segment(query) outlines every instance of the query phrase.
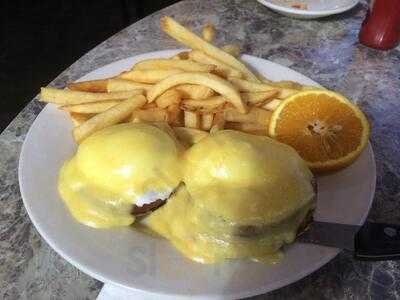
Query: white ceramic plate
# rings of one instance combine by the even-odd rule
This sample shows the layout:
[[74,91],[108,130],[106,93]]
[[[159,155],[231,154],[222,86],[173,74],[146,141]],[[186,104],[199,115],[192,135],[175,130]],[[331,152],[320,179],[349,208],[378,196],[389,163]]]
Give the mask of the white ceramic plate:
[[[76,148],[71,135],[72,125],[66,114],[60,111],[53,105],[47,105],[39,115],[29,130],[22,148],[19,166],[19,179],[21,192],[27,212],[38,231],[56,252],[82,271],[99,280],[139,291],[145,291],[160,295],[180,296],[191,295],[196,298],[239,298],[267,292],[289,284],[316,270],[333,258],[340,251],[332,248],[296,243],[286,248],[284,260],[279,265],[269,266],[247,261],[236,261],[215,265],[203,265],[190,261],[178,253],[167,241],[155,238],[129,228],[98,230],[77,223],[70,215],[59,196],[57,190],[57,182],[58,172],[64,160],[72,156]],[[318,208],[314,217],[318,220],[360,225],[365,220],[373,198],[375,186],[375,164],[372,150],[369,145],[359,159],[351,166],[340,172],[319,178]],[[243,60],[267,77],[276,80],[291,80],[310,85],[318,85],[316,82],[290,69],[256,57],[244,55]],[[118,61],[87,74],[80,80],[91,80],[112,76],[128,68],[136,62],[147,58],[166,57],[174,55],[178,51],[170,50],[150,53]]]
[[[304,19],[313,19],[341,13],[345,11],[349,10],[355,6],[360,0],[297,0],[257,0],[258,2],[271,9],[277,12],[286,16],[295,18]],[[306,10],[294,8],[291,5],[295,2],[305,4],[307,5],[308,9]]]

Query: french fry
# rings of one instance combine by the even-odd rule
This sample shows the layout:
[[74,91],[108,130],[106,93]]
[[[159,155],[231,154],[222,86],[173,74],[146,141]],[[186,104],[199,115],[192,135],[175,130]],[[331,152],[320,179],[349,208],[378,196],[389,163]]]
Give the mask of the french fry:
[[72,122],[74,125],[74,127],[76,127],[80,125],[95,115],[91,114],[74,113],[73,112],[69,114]]
[[110,92],[130,91],[138,89],[141,89],[145,91],[149,90],[152,86],[152,84],[149,84],[136,82],[129,80],[117,78],[113,79],[109,79],[107,85],[107,91]]
[[167,109],[168,114],[167,121],[172,126],[183,126],[184,122],[183,121],[183,111],[181,110],[180,109],[179,105],[175,104],[174,105],[170,105]]
[[207,42],[198,36],[193,33],[170,17],[166,16],[161,18],[161,29],[173,38],[187,46],[192,49],[199,50],[216,59],[238,70],[244,74],[245,78],[252,81],[259,82],[258,78],[241,62],[231,55],[227,53],[215,46]]
[[201,122],[201,120],[200,115],[194,112],[188,111],[184,111],[184,126],[190,128],[200,128]]
[[154,87],[148,91],[147,96],[149,102],[153,101],[160,95],[170,88],[178,85],[187,83],[192,84],[197,84],[207,86],[220,94],[224,96],[241,112],[245,113],[247,109],[246,105],[242,99],[236,88],[229,82],[213,74],[206,73],[192,72],[177,74],[169,77],[154,85]]
[[241,92],[268,92],[272,90],[276,90],[276,87],[272,87],[270,84],[262,83],[257,83],[233,77],[229,77],[228,80]]
[[264,126],[268,123],[271,117],[272,113],[272,112],[260,108],[254,107],[252,107],[248,113],[244,114],[239,112],[235,109],[233,108],[224,110],[224,116],[225,120],[230,122],[251,123],[258,123]]
[[194,51],[189,52],[189,58],[197,62],[202,63],[211,64],[216,66],[214,73],[226,78],[230,77],[236,77],[240,78],[242,77],[242,73],[241,72],[222,62],[221,62],[214,58],[209,56],[206,54],[202,52],[197,50],[192,50]]
[[147,103],[142,106],[142,109],[156,108],[157,107],[156,103],[152,102],[154,103]]
[[52,88],[41,88],[40,101],[47,102],[64,105],[77,104],[96,102],[114,100],[121,100],[133,97],[134,96],[143,94],[143,90],[138,90],[121,92],[105,93],[97,93],[77,91],[68,90]]
[[168,59],[148,59],[150,60],[145,60],[138,63],[134,65],[134,70],[156,70],[160,69],[171,70],[178,69],[189,72],[211,72],[215,70],[216,66],[210,64],[206,64],[197,62],[190,60],[177,60],[179,61]]
[[165,70],[157,69],[153,70],[133,70],[121,73],[118,77],[122,79],[132,80],[133,81],[143,83],[149,83],[151,84],[156,83],[170,76],[177,74],[184,72],[183,71],[179,69],[163,69]]
[[178,140],[182,142],[189,147],[197,143],[202,139],[210,135],[209,134],[209,133],[205,131],[197,129],[184,127],[174,127],[172,128]]
[[[202,114],[207,113],[214,113],[222,110],[225,103],[230,101],[228,99],[222,96],[214,96],[203,100],[188,99],[181,101],[181,106],[182,110],[194,111],[198,112]],[[242,98],[247,104],[255,106],[261,106],[272,99],[279,92],[276,90],[271,90],[273,91],[265,92],[245,93],[241,93]]]
[[102,79],[100,80],[85,81],[81,82],[71,83],[67,85],[68,89],[77,91],[94,92],[107,92],[107,89],[108,79]]
[[122,100],[118,101],[119,100],[110,100],[112,101],[108,101],[96,102],[88,103],[72,105],[67,105],[59,107],[61,109],[68,112],[78,113],[89,114],[94,114],[103,112],[116,105],[120,103],[121,103]]
[[276,99],[272,99],[272,100],[262,106],[262,108],[270,111],[273,111],[279,106],[282,101],[283,100]]
[[182,52],[181,52],[171,57],[171,59],[178,60],[185,60],[189,59],[189,54],[188,56],[189,52],[188,51],[184,51]]
[[231,129],[240,131],[257,135],[267,135],[267,127],[266,125],[262,125],[258,123],[250,123],[232,122],[226,122],[225,128],[230,129]]
[[301,89],[302,90],[325,90],[327,89],[323,87],[319,87],[307,85],[303,85]]
[[219,112],[215,114],[213,120],[213,124],[210,130],[210,133],[213,133],[220,130],[223,130],[225,126],[226,121],[225,121],[223,112]]
[[180,92],[175,89],[170,89],[168,90],[156,98],[158,99],[154,100],[158,107],[163,108],[165,108],[171,105],[178,104],[179,104],[182,98]]
[[249,92],[245,93],[241,93],[242,98],[247,104],[251,105],[260,106],[264,104],[266,102],[272,99],[279,94],[279,90],[270,90],[272,91],[262,92],[257,92],[251,93]]
[[73,128],[73,135],[76,142],[79,143],[86,138],[95,132],[107,127],[118,123],[122,121],[131,115],[134,110],[142,106],[146,103],[146,98],[142,95],[137,95],[135,96],[120,102],[122,103],[116,105],[104,112],[96,115],[91,118],[77,127]]
[[240,56],[240,47],[237,45],[227,44],[229,45],[222,46],[221,49],[222,50],[233,56],[237,58]]
[[269,79],[268,79],[263,75],[259,73],[257,74],[259,75],[257,75],[261,82],[264,83],[270,84],[274,82],[273,81]]
[[206,86],[193,84],[183,84],[175,87],[180,93],[183,99],[206,99],[214,95],[215,93],[212,89]]
[[131,119],[131,121],[136,122],[144,121],[151,122],[167,122],[168,118],[168,113],[166,109],[162,109],[155,107],[157,108],[142,109],[138,109],[132,112]]
[[273,90],[279,90],[279,94],[276,98],[283,99],[284,99],[299,92],[298,90],[273,86],[271,84],[263,83],[258,83],[232,77],[230,77],[229,80],[239,91],[244,92],[265,92]]
[[210,130],[212,126],[214,115],[213,113],[208,113],[210,114],[205,114],[201,115],[201,129],[204,130]]
[[201,113],[214,113],[222,110],[223,107],[227,100],[227,99],[222,96],[215,96],[207,99],[201,100],[190,99],[184,100],[181,102],[181,106],[182,110],[195,111]]
[[208,24],[204,26],[202,30],[202,37],[206,42],[211,43],[213,42],[215,35],[215,28],[212,24]]
[[303,86],[300,83],[292,81],[286,80],[282,80],[284,81],[279,81],[271,82],[270,84],[277,87],[286,88],[290,89],[301,90]]

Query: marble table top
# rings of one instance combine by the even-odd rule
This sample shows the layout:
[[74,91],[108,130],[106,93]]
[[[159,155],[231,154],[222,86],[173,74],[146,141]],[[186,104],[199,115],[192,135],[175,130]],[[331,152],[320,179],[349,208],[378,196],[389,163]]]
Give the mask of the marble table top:
[[[385,52],[366,48],[358,43],[357,34],[366,11],[366,5],[363,1],[349,12],[319,20],[302,21],[288,18],[274,13],[255,1],[243,0],[195,0],[180,2],[143,19],[128,27],[101,44],[85,55],[51,82],[50,86],[60,87],[101,66],[123,58],[150,51],[181,47],[159,30],[159,18],[163,15],[170,15],[198,31],[205,22],[213,22],[218,29],[217,44],[221,45],[227,42],[239,44],[245,53],[268,59],[291,68],[304,74],[328,88],[343,93],[356,102],[366,113],[372,125],[371,141],[376,157],[378,178],[375,200],[368,218],[373,221],[400,223],[400,48]],[[0,136],[0,299],[95,299],[103,284],[79,271],[56,254],[38,234],[32,225],[22,203],[18,183],[17,172],[19,153],[24,137],[33,121],[44,106],[39,102],[31,101]],[[316,272],[297,282],[268,294],[254,297],[260,299],[395,299],[400,298],[400,263],[392,261],[371,263],[355,261],[349,253],[341,253],[336,258]]]

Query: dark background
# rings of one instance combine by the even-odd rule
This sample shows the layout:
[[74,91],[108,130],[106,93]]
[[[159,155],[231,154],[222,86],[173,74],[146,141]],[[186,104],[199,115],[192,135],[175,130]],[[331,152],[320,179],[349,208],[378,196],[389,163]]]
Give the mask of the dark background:
[[0,0],[0,133],[15,116],[38,92],[40,87],[46,85],[65,69],[91,49],[122,29],[151,13],[179,1],[175,0],[99,0],[95,1],[73,0],[59,1],[55,0],[25,1]]

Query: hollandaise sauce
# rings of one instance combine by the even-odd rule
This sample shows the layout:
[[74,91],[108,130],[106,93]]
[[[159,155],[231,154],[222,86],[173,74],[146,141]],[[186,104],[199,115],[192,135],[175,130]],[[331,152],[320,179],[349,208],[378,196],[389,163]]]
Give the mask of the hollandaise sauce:
[[300,225],[309,211],[314,208],[315,203],[311,202],[300,208],[297,212],[278,224],[271,224],[257,227],[252,225],[244,226],[231,221],[227,221],[196,205],[183,185],[168,201],[166,205],[160,208],[145,219],[145,223],[149,228],[167,239],[185,256],[195,261],[208,264],[221,262],[227,259],[249,258],[262,263],[273,264],[279,262],[282,257],[280,249],[283,245],[293,242]]
[[135,219],[131,214],[133,205],[137,203],[141,205],[157,199],[166,199],[182,180],[182,175],[180,162],[181,148],[170,134],[161,128],[146,124],[135,124],[131,123],[112,126],[98,132],[84,140],[79,146],[76,155],[65,163],[60,171],[58,188],[62,198],[74,218],[87,225],[98,228],[105,228],[131,225]]
[[149,227],[172,242],[176,248],[189,258],[204,263],[215,263],[226,259],[247,258],[270,263],[275,262],[281,257],[280,249],[283,245],[293,242],[300,226],[308,214],[315,206],[315,193],[312,183],[313,177],[306,165],[292,148],[265,137],[260,137],[233,131],[223,130],[204,138],[186,151],[184,158],[184,185],[169,199],[167,203],[149,216],[146,221]]

